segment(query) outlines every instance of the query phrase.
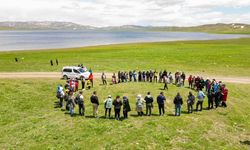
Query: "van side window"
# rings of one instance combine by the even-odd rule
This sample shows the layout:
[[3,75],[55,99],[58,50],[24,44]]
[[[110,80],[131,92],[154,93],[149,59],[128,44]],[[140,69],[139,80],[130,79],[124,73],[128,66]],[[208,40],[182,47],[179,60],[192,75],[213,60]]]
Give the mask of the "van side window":
[[72,69],[66,68],[62,71],[65,72],[72,72]]
[[78,73],[80,72],[75,69],[73,69],[74,73]]

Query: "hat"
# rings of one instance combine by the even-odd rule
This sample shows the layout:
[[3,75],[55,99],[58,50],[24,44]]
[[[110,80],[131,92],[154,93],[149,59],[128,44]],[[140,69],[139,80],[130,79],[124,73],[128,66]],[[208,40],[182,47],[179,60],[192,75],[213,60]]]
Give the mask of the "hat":
[[137,95],[137,99],[141,99],[142,96],[139,94]]
[[108,95],[108,98],[111,98],[111,95]]

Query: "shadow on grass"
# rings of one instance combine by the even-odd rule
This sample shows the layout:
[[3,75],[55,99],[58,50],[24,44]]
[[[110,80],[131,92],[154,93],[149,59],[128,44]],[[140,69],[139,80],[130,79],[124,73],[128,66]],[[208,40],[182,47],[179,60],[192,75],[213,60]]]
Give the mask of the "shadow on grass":
[[54,103],[54,108],[61,108],[60,105],[61,104],[57,101],[55,102]]
[[250,141],[248,140],[244,140],[246,141],[240,141],[241,144],[250,146]]

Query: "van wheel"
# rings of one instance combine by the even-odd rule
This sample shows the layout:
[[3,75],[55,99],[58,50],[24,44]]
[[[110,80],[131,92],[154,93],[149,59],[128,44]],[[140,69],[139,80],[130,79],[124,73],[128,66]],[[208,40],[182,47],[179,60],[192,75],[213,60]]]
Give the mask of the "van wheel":
[[63,79],[67,80],[69,78],[65,75],[64,74]]

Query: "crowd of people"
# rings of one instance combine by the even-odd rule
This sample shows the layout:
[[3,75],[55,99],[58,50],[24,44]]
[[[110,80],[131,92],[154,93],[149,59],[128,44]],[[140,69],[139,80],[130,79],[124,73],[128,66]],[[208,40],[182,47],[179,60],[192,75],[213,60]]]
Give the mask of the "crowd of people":
[[[225,85],[221,81],[217,82],[215,79],[211,80],[207,79],[205,81],[202,77],[190,75],[187,80],[190,91],[185,97],[187,106],[187,113],[193,113],[193,111],[203,111],[203,104],[206,96],[208,99],[208,105],[207,109],[211,109],[216,108],[220,106],[227,107],[226,101],[227,101],[228,90]],[[128,73],[119,71],[117,79],[115,73],[113,74],[112,79],[112,84],[116,84],[124,82],[155,82],[164,83],[164,89],[168,89],[167,84],[174,84],[177,86],[184,86],[186,77],[184,72],[177,72],[172,76],[171,72],[163,71],[158,72],[146,71],[139,71],[138,73],[135,71],[129,71]],[[85,101],[83,97],[83,90],[79,90],[79,81],[72,79],[66,82],[65,86],[59,85],[57,89],[57,97],[59,100],[59,105],[62,109],[65,105],[66,110],[68,110],[71,116],[75,116],[75,109],[77,104],[79,109],[79,114],[83,116],[85,115]],[[116,120],[120,120],[120,113],[122,109],[124,119],[128,119],[128,114],[131,110],[131,109],[128,97],[125,95],[121,98],[119,94],[113,99],[111,95],[108,95],[106,99],[104,100],[105,118],[110,118],[112,108],[114,108],[115,116],[114,114]],[[136,109],[138,116],[145,116],[143,115],[151,116],[154,103],[154,98],[149,91],[144,98],[139,94],[135,97],[136,103]],[[159,92],[161,93],[156,97],[156,102],[158,106],[159,114],[160,116],[164,116],[165,113],[166,99],[163,92]],[[177,93],[173,100],[173,103],[175,107],[175,115],[180,117],[181,113],[181,109],[184,101],[180,93]],[[95,90],[90,98],[93,109],[93,116],[98,118],[99,116],[98,111],[100,103],[98,96]],[[104,72],[101,76],[103,85],[107,85],[107,78]],[[87,88],[93,87],[93,81],[91,82],[88,78]],[[82,89],[85,89],[85,84],[82,83]],[[196,97],[192,92],[196,92],[197,91]],[[194,107],[195,103],[196,105],[195,109]],[[143,112],[146,110],[146,113]]]

